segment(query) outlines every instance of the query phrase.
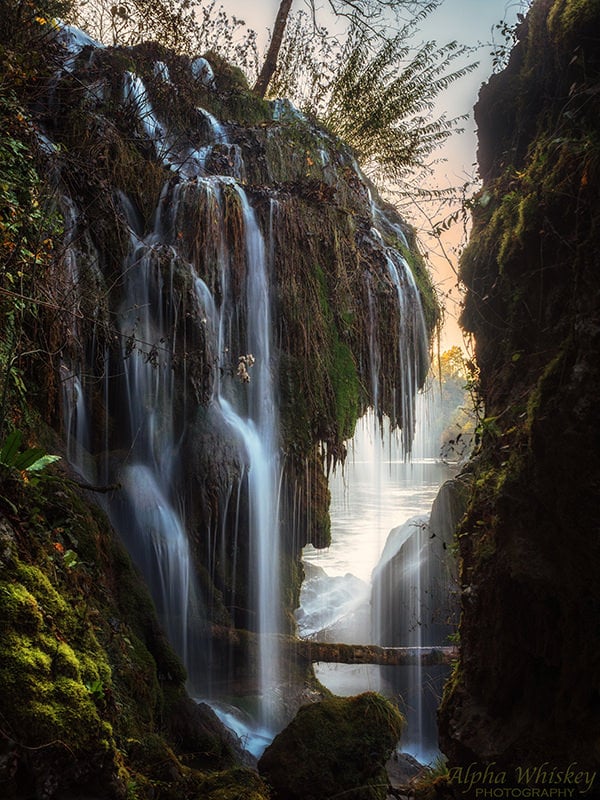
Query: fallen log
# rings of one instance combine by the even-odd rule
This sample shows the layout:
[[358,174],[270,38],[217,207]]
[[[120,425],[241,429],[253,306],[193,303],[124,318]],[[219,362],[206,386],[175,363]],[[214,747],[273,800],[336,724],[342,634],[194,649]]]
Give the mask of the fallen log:
[[292,640],[297,657],[312,662],[359,664],[373,664],[389,666],[405,666],[416,665],[429,666],[445,664],[450,664],[459,657],[457,647],[383,647],[375,645],[363,645],[317,642],[309,640]]
[[[311,640],[299,639],[293,636],[266,634],[277,637],[284,658],[313,662],[360,664],[373,664],[386,666],[407,666],[416,665],[429,666],[450,664],[458,658],[458,648],[451,646],[427,647],[385,647],[373,645],[319,642]],[[211,637],[214,643],[218,642],[231,648],[240,648],[251,652],[257,649],[259,635],[253,632],[218,626],[212,626]]]

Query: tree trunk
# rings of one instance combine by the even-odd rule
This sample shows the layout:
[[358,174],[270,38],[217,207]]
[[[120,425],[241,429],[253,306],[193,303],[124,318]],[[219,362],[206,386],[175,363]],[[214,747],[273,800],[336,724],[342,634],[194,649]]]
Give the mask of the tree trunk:
[[299,658],[312,662],[322,661],[328,663],[369,664],[374,664],[390,666],[404,666],[415,665],[430,666],[444,664],[450,664],[458,658],[458,651],[456,647],[441,646],[437,647],[383,647],[375,645],[358,645],[339,643],[331,643],[315,642],[311,640],[296,640],[290,639],[290,644]]
[[[287,659],[296,659],[306,662],[315,662],[361,664],[374,664],[392,666],[406,666],[415,665],[430,666],[444,664],[452,664],[458,657],[458,648],[454,646],[400,647],[386,647],[370,644],[354,644],[319,642],[312,640],[300,639],[294,636],[283,634],[262,634],[276,638],[282,651]],[[258,646],[259,634],[253,632],[221,626],[211,626],[210,635],[213,645],[220,643],[230,649],[238,648],[247,652],[256,650]]]
[[281,0],[266,58],[254,88],[254,92],[261,97],[265,96],[268,86],[277,66],[278,58],[286,26],[293,0]]

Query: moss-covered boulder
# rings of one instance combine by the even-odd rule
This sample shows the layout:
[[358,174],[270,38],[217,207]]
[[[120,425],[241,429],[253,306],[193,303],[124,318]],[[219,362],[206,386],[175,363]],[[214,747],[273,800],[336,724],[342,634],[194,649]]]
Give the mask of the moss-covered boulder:
[[[0,745],[0,796],[9,800],[28,797],[149,800],[186,797],[195,798],[266,797],[266,792],[245,795],[246,785],[260,786],[255,774],[232,768],[243,760],[238,740],[225,730],[210,708],[194,703],[185,692],[186,673],[159,627],[148,592],[103,514],[90,508],[69,478],[57,472],[26,481],[16,470],[7,469],[0,480],[0,710],[2,734]],[[212,782],[215,771],[219,776],[218,786]]]
[[383,800],[387,795],[388,780],[384,765],[399,740],[404,722],[399,710],[377,693],[365,693],[355,697],[347,698],[333,697],[301,708],[291,724],[277,736],[259,761],[259,771],[270,787],[276,800],[325,800],[342,793],[353,800]]

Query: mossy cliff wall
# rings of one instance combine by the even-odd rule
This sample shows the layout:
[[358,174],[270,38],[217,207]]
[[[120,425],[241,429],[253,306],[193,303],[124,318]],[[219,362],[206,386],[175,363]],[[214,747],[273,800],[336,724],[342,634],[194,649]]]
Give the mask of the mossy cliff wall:
[[[234,766],[241,762],[241,748],[208,707],[191,702],[185,691],[185,672],[158,625],[150,596],[106,519],[62,474],[24,481],[19,472],[3,467],[0,476],[0,683],[0,794],[7,800],[27,798],[75,798],[133,800],[188,797],[220,798],[239,795],[260,800],[268,794],[254,773]],[[57,446],[56,439],[49,435],[47,442]]]
[[[436,323],[438,306],[412,231],[364,180],[349,149],[285,102],[268,103],[250,94],[241,76],[214,56],[215,79],[207,82],[195,77],[190,60],[150,44],[127,49],[79,45],[50,87],[38,119],[52,144],[46,147],[47,168],[55,173],[63,207],[74,211],[67,227],[72,261],[76,262],[79,318],[65,331],[65,318],[51,320],[63,363],[81,373],[86,412],[97,422],[86,446],[95,469],[120,481],[119,468],[135,437],[114,397],[125,392],[125,379],[109,366],[124,362],[123,334],[128,335],[126,358],[141,358],[173,373],[173,402],[168,411],[182,457],[173,477],[173,492],[181,499],[199,574],[202,599],[213,622],[249,628],[253,622],[247,564],[248,537],[238,533],[248,512],[246,495],[247,464],[213,400],[225,381],[242,405],[246,388],[238,373],[239,357],[246,357],[245,289],[252,266],[246,251],[242,190],[256,217],[267,251],[273,341],[271,370],[275,378],[281,432],[280,445],[285,464],[281,491],[283,602],[289,621],[299,593],[299,549],[309,541],[324,547],[329,541],[327,470],[343,458],[357,419],[373,404],[405,430],[409,442],[414,421],[406,412],[417,384],[423,382],[428,366],[427,337]],[[156,303],[154,324],[167,320],[170,330],[158,341],[145,341],[126,285],[144,257],[153,259],[149,304]],[[70,294],[65,270],[52,293],[58,305]],[[218,336],[231,337],[226,356],[216,348]],[[223,332],[214,331],[216,314],[224,315]],[[131,321],[127,332],[119,322],[128,314]],[[406,271],[390,259],[405,258]]]
[[468,290],[462,324],[475,335],[485,413],[482,447],[472,464],[475,489],[459,535],[462,595],[460,660],[445,693],[440,718],[442,748],[453,764],[490,763],[515,767],[547,762],[556,768],[574,762],[596,769],[600,764],[600,530],[599,526],[600,370],[600,47],[600,3],[595,0],[538,0],[518,29],[518,42],[505,69],[483,86],[475,112],[479,131],[479,165],[484,184],[475,201],[473,233],[460,270]]
[[[225,626],[249,626],[246,516],[243,480],[248,464],[212,402],[219,381],[229,380],[242,395],[245,383],[237,371],[244,341],[245,311],[230,313],[231,358],[222,359],[208,330],[213,307],[241,297],[249,261],[244,242],[243,192],[267,241],[274,358],[285,468],[282,483],[282,607],[290,625],[300,583],[299,549],[309,539],[322,546],[328,542],[327,466],[341,458],[358,416],[377,398],[377,410],[404,426],[401,367],[408,352],[398,348],[399,329],[414,359],[414,384],[425,379],[428,337],[438,314],[433,292],[409,227],[369,191],[349,150],[284,103],[267,104],[250,93],[239,75],[214,55],[215,83],[194,74],[191,61],[150,44],[131,49],[98,47],[76,31],[66,34],[47,22],[62,3],[6,9],[0,33],[0,65],[11,81],[0,81],[0,147],[11,156],[0,163],[0,195],[2,436],[17,426],[28,440],[63,456],[63,463],[34,480],[5,463],[0,473],[0,679],[0,796],[10,798],[118,798],[158,800],[188,798],[261,800],[268,793],[256,775],[236,766],[241,756],[210,710],[192,704],[185,692],[186,673],[166,641],[145,587],[92,495],[81,496],[75,484],[94,482],[109,510],[123,497],[139,430],[130,430],[123,388],[131,361],[151,366],[159,390],[172,381],[171,404],[153,419],[158,440],[171,426],[181,459],[168,478],[191,543],[203,636],[194,637],[198,671],[206,678],[209,662],[222,676],[233,636],[217,641]],[[390,264],[400,269],[399,251],[409,260],[402,286],[410,300],[403,315]],[[132,301],[126,290],[130,276],[141,275],[145,295]],[[153,335],[139,336],[145,306],[152,306]],[[149,489],[143,497],[157,513],[165,509]],[[140,429],[155,409],[148,401]],[[167,319],[169,336],[154,334]],[[413,311],[423,303],[426,323]],[[227,127],[224,138],[212,113]]]

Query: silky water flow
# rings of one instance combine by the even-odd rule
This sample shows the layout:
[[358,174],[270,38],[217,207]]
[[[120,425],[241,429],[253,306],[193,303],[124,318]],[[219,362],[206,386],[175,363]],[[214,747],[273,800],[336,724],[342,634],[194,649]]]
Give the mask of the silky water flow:
[[[246,583],[258,643],[258,719],[253,725],[214,696],[209,698],[224,721],[246,737],[245,742],[257,755],[281,725],[282,669],[276,635],[281,631],[280,526],[279,502],[282,477],[271,288],[271,239],[277,204],[272,198],[269,224],[261,223],[239,179],[245,170],[238,146],[229,144],[226,126],[201,109],[207,141],[197,149],[172,140],[153,109],[141,78],[125,72],[122,102],[139,117],[156,157],[170,170],[150,230],[144,232],[132,202],[118,191],[114,198],[130,243],[120,273],[120,302],[116,312],[118,347],[109,350],[95,334],[62,362],[64,423],[70,462],[88,480],[110,481],[117,474],[123,489],[106,499],[106,509],[146,579],[167,635],[188,669],[190,690],[205,697],[210,693],[210,654],[203,631],[207,616],[194,568],[195,552],[187,533],[190,509],[184,490],[188,457],[185,420],[193,418],[188,376],[178,381],[175,362],[180,356],[177,332],[182,326],[179,283],[183,271],[193,285],[194,308],[186,310],[214,365],[206,414],[234,445],[239,472],[223,492],[220,523],[205,531],[204,557],[208,571],[215,570],[226,545],[225,520],[234,519],[233,545],[247,536],[248,572],[241,577],[234,558],[233,596],[238,583]],[[443,476],[420,448],[416,377],[427,356],[427,338],[420,298],[410,268],[401,255],[385,245],[376,227],[371,236],[382,248],[399,310],[398,348],[401,371],[397,393],[402,433],[385,432],[378,407],[380,355],[376,331],[377,303],[369,302],[371,372],[374,410],[359,426],[344,471],[331,478],[333,545],[323,555],[306,551],[307,576],[297,617],[300,635],[325,636],[339,632],[349,640],[388,644],[379,621],[385,606],[375,578],[387,558],[383,545],[388,531],[416,513],[425,513]],[[77,285],[81,263],[97,270],[100,259],[73,200],[66,195],[62,201],[68,247],[65,261]],[[181,229],[193,207],[213,234],[209,245],[218,273],[212,284],[199,276],[193,259],[181,248]],[[419,602],[427,576],[418,540],[412,539],[407,595],[400,601],[410,621],[406,638],[392,644],[422,644]],[[429,746],[421,723],[423,678],[416,667],[404,709],[409,718],[409,744],[420,756]],[[242,249],[227,241],[227,212],[234,205],[241,221]],[[385,687],[385,676],[361,673],[352,684],[352,692]],[[225,151],[229,175],[210,174],[207,165]],[[71,69],[77,47],[90,46],[90,40],[73,35],[65,70]],[[92,382],[103,381],[101,412],[92,408]],[[75,342],[85,339],[75,320],[72,333]],[[91,363],[103,364],[100,376],[91,377]],[[318,676],[327,684],[326,667],[317,666]],[[101,450],[105,455],[94,462],[89,453]],[[168,70],[160,68],[156,74],[168,82]],[[116,431],[109,421],[120,420]]]

